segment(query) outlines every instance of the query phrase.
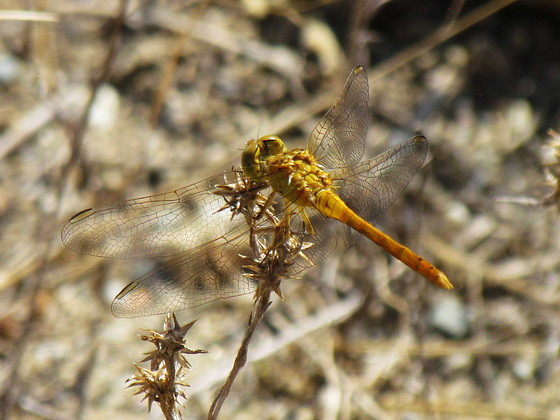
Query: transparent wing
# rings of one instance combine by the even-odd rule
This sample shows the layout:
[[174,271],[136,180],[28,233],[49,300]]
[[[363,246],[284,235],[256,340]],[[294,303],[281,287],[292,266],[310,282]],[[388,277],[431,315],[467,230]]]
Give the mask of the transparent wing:
[[[172,192],[127,201],[120,204],[84,211],[73,217],[63,228],[62,239],[68,247],[79,252],[102,257],[122,258],[177,256],[161,264],[158,268],[134,281],[124,288],[114,300],[112,310],[117,317],[132,317],[158,314],[195,307],[217,300],[254,292],[257,285],[258,275],[273,263],[275,271],[283,278],[292,277],[323,259],[331,252],[336,243],[336,236],[330,233],[331,221],[314,211],[310,213],[314,234],[308,232],[300,210],[290,216],[290,229],[279,230],[285,220],[285,201],[268,199],[273,191],[263,183],[247,181],[239,172],[227,172]],[[279,236],[279,231],[288,233]]]
[[87,210],[79,213],[67,222],[62,231],[62,241],[69,248],[78,252],[95,256],[123,259],[147,257],[161,257],[177,255],[235,230],[239,223],[231,222],[231,212],[221,210],[226,204],[223,197],[214,193],[217,186],[233,182],[235,175],[232,171],[223,175],[215,176],[171,192],[130,200],[119,204]]
[[375,224],[384,213],[396,200],[423,164],[428,150],[428,142],[423,136],[417,136],[402,143],[398,146],[383,153],[371,160],[362,162],[352,167],[340,168],[329,173],[339,188],[337,192],[353,211],[370,223]]
[[361,66],[357,66],[352,71],[346,83],[342,93],[336,102],[329,110],[313,130],[308,141],[307,150],[314,155],[324,167],[332,169],[344,166],[351,166],[358,163],[362,157],[364,152],[368,123],[369,107],[368,109],[369,97],[368,79],[365,69]]
[[[164,264],[158,268],[134,281],[124,288],[113,301],[112,312],[116,317],[133,317],[167,313],[203,305],[219,299],[225,299],[254,292],[257,286],[261,267],[266,267],[266,261],[276,254],[274,270],[281,279],[292,277],[327,257],[336,245],[336,236],[331,234],[331,221],[316,212],[310,217],[315,231],[312,236],[306,230],[299,212],[291,216],[291,228],[287,237],[278,243],[275,228],[270,219],[266,219],[256,225],[254,230],[249,230],[234,237],[221,237]],[[250,234],[255,234],[256,249],[250,247]],[[273,220],[283,220],[281,216]],[[276,240],[276,246],[271,245]]]

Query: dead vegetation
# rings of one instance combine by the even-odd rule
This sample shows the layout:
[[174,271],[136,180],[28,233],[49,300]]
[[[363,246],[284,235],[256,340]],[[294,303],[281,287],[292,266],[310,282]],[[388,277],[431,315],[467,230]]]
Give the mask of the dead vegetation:
[[[78,255],[62,247],[59,231],[68,218],[81,209],[178,188],[237,164],[246,140],[265,134],[279,134],[293,147],[303,144],[317,120],[336,98],[350,68],[363,63],[370,74],[372,116],[367,151],[369,157],[421,131],[430,141],[430,161],[381,221],[380,227],[437,264],[456,286],[453,292],[439,291],[365,240],[338,252],[299,279],[282,281],[285,302],[274,300],[249,346],[248,360],[222,409],[221,418],[428,419],[560,418],[559,312],[558,135],[548,130],[559,131],[560,14],[555,2],[471,1],[283,1],[39,1],[30,12],[28,1],[3,1],[0,12],[0,309],[0,418],[96,419],[110,416],[121,419],[146,417],[146,406],[124,386],[148,346],[137,339],[139,328],[159,329],[163,317],[116,319],[110,314],[110,301],[126,283],[154,267],[154,261],[110,261]],[[188,334],[188,345],[210,351],[193,358],[183,417],[204,418],[230,370],[252,308],[252,297],[241,297],[177,314],[183,325],[200,318]]]

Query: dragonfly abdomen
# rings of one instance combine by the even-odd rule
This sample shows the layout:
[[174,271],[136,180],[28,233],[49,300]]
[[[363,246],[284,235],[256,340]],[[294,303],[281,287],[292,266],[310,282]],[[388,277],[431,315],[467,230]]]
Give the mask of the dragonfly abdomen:
[[330,190],[325,190],[317,194],[317,198],[315,206],[322,214],[340,221],[346,224],[372,241],[409,267],[421,274],[437,286],[450,290],[453,287],[443,272],[406,247],[397,242],[390,237],[379,230],[353,212],[337,194]]

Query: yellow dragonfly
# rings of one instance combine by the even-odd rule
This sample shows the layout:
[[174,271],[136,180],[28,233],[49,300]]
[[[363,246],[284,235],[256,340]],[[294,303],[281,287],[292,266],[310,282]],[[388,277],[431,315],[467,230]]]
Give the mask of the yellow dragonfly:
[[[131,200],[116,205],[84,210],[69,220],[62,230],[62,242],[71,249],[89,255],[121,259],[153,257],[171,257],[159,267],[129,284],[117,296],[112,305],[113,315],[120,317],[132,317],[166,313],[198,306],[217,300],[255,292],[263,276],[264,262],[275,254],[279,273],[285,278],[294,276],[325,258],[335,248],[342,221],[348,228],[344,236],[349,246],[355,241],[357,232],[373,241],[393,256],[438,286],[449,290],[454,288],[442,271],[373,226],[398,197],[422,165],[428,150],[428,143],[424,137],[417,135],[371,160],[361,161],[365,148],[368,119],[369,86],[365,69],[358,65],[352,71],[339,98],[312,131],[305,149],[288,150],[278,137],[270,135],[249,141],[242,154],[241,167],[170,192]],[[278,236],[278,226],[288,232]],[[278,262],[281,249],[283,261]]]

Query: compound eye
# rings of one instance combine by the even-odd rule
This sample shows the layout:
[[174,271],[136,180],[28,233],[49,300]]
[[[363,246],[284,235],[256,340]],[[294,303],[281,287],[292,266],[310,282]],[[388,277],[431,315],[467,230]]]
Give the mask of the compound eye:
[[260,155],[262,151],[262,146],[261,142],[250,141],[245,148],[242,154],[242,168],[245,174],[251,178],[255,177],[256,166],[258,166],[258,160]]
[[285,146],[283,142],[278,137],[272,136],[262,140],[263,146],[263,154],[269,157],[284,153],[287,151]]

